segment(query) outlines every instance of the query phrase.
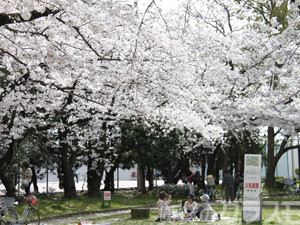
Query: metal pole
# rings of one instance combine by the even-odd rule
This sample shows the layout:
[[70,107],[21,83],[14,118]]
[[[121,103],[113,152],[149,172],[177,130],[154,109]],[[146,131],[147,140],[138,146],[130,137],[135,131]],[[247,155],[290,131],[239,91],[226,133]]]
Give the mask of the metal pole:
[[[275,154],[276,156],[278,151],[277,144],[275,144],[275,145]],[[278,166],[277,164],[276,169],[275,176],[278,177]]]
[[117,188],[119,191],[119,168],[117,168]]
[[[292,162],[292,176],[295,177],[295,173],[294,158],[294,149],[291,150]],[[291,137],[291,146],[293,146],[293,141],[294,143],[293,138],[293,137]]]
[[290,175],[289,170],[289,153],[287,150],[286,154],[287,162],[287,175],[289,178],[289,173]]
[[49,176],[48,172],[48,168],[47,167],[46,176],[46,192],[48,195],[48,176]]
[[157,169],[155,169],[155,186],[157,186],[157,177],[158,179]]
[[[299,176],[298,174],[299,181],[300,179],[300,152],[299,139],[299,134],[297,135],[298,139],[298,165],[299,171],[298,169],[299,172]],[[299,186],[300,188],[300,183]]]

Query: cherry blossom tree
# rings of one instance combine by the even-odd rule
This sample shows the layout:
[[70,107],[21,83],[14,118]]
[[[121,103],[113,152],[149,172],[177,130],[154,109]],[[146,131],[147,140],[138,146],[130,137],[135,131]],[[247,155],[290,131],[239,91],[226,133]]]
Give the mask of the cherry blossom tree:
[[[9,0],[0,5],[0,35],[1,75],[0,97],[1,113],[0,134],[2,139],[8,147],[0,160],[0,170],[17,154],[19,144],[37,130],[54,130],[64,135],[57,144],[60,154],[65,154],[65,174],[68,181],[73,179],[71,169],[80,151],[86,150],[83,143],[97,134],[103,135],[101,143],[97,148],[104,148],[96,154],[96,149],[90,151],[91,155],[96,156],[107,150],[103,144],[108,121],[136,120],[141,119],[150,127],[152,122],[160,122],[165,133],[178,129],[182,130],[187,129],[201,134],[197,146],[220,142],[228,130],[238,133],[244,129],[250,130],[255,126],[265,126],[280,127],[292,133],[300,128],[298,119],[299,105],[299,38],[298,15],[296,4],[287,4],[288,1],[271,1],[265,4],[260,1],[243,1],[225,0],[181,1],[185,5],[184,10],[166,14],[160,10],[158,1],[146,1],[145,7],[139,8],[140,1],[123,1],[107,0],[103,1],[65,0],[22,0],[13,1]],[[90,170],[102,170],[103,165],[96,157],[91,157]],[[69,198],[74,196],[74,185],[70,184]],[[279,15],[283,15],[284,19],[279,19]],[[71,141],[73,145],[66,147]]]

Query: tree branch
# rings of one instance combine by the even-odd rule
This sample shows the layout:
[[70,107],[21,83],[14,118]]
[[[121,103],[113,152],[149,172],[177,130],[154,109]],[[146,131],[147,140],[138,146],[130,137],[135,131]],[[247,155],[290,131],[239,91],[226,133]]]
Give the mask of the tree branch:
[[50,10],[48,7],[47,9],[46,7],[45,12],[42,13],[35,10],[34,10],[30,12],[31,16],[28,20],[26,20],[22,17],[20,13],[12,13],[10,14],[0,13],[0,27],[4,25],[18,23],[22,23],[32,21],[38,19],[42,17],[46,17],[51,14],[52,15],[54,15],[61,11],[59,10]]

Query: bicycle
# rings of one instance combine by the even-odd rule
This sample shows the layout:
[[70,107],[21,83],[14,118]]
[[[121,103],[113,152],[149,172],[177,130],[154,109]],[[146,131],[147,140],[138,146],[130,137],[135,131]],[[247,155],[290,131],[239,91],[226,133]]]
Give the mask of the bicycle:
[[291,197],[295,195],[295,194],[299,194],[300,192],[300,191],[295,184],[293,179],[289,177],[285,177],[287,178],[284,178],[284,182],[285,186],[284,187],[284,192],[286,197]]
[[217,197],[218,195],[219,197],[219,194],[215,188],[213,187],[215,186],[208,186],[207,188],[208,192],[207,190],[207,195],[209,196],[211,201],[215,202]]
[[206,181],[207,183],[207,193],[211,200],[214,202],[217,200],[215,199],[221,199],[221,201],[224,197],[223,193],[220,191],[219,193],[215,187],[215,183],[216,185],[213,175],[207,175]]
[[[11,207],[16,204],[14,202],[14,198],[7,198],[5,199],[0,203],[2,207],[7,209],[7,213],[4,213],[1,219],[1,221],[0,225],[13,225],[24,224],[29,225],[27,224],[34,225],[40,225],[40,216],[38,210],[34,207],[38,205],[38,201],[35,196],[31,195],[27,195],[29,196],[21,196],[24,200],[26,205],[24,210],[23,211],[21,218],[19,219],[17,211],[11,208]],[[12,201],[13,199],[13,204],[11,203]]]
[[243,186],[243,182],[240,182],[237,187],[237,192],[236,197],[238,201],[243,195],[243,189],[244,191]]

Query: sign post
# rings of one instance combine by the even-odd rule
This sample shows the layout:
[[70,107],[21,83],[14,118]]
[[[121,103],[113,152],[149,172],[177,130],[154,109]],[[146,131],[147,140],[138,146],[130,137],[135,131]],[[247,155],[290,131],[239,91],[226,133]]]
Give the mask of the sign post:
[[104,191],[104,196],[102,206],[103,208],[105,201],[109,201],[109,207],[111,203],[111,191]]
[[244,177],[244,191],[242,207],[242,221],[258,221],[262,222],[262,203],[261,180],[261,166],[262,156],[259,154],[245,154]]

